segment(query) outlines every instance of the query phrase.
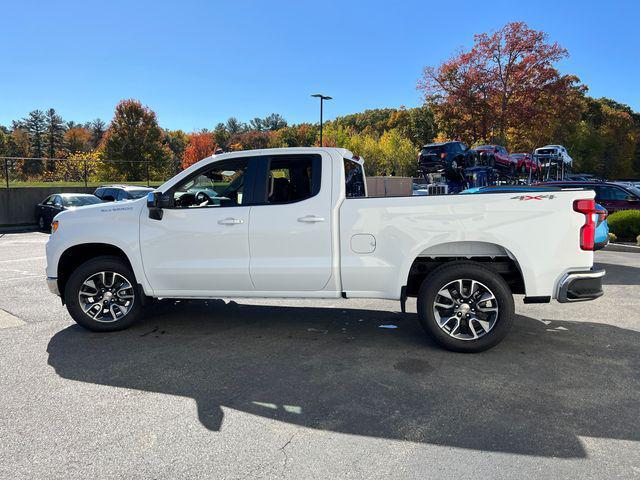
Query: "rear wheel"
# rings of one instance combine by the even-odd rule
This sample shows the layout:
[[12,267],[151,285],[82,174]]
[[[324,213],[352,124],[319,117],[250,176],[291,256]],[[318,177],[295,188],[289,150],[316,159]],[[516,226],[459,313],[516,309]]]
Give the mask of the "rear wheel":
[[88,329],[101,332],[121,330],[127,328],[140,317],[142,304],[142,293],[137,285],[133,273],[127,264],[121,258],[114,256],[102,256],[85,262],[72,273],[65,287],[65,303],[70,314],[77,323]]
[[45,231],[46,229],[46,223],[43,216],[39,214],[38,219],[38,227],[40,231]]
[[460,352],[479,352],[491,348],[499,343],[508,332],[513,322],[514,312],[513,297],[509,288],[501,276],[481,265],[473,262],[454,262],[435,269],[423,282],[418,297],[417,308],[419,320],[426,331],[437,343],[447,349]]

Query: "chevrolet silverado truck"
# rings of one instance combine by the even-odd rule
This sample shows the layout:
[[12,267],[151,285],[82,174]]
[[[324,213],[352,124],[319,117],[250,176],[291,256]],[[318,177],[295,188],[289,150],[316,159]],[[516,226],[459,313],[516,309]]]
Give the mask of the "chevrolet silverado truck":
[[47,280],[50,290],[62,298],[75,322],[95,332],[125,329],[141,316],[144,306],[156,299],[254,298],[373,298],[399,300],[403,312],[407,297],[417,297],[417,316],[427,333],[444,348],[471,353],[491,348],[505,337],[514,319],[514,294],[523,294],[525,303],[572,302],[594,299],[602,295],[603,270],[593,269],[595,214],[593,190],[500,193],[476,195],[420,196],[374,198],[367,196],[364,162],[347,150],[336,148],[292,148],[234,152],[211,156],[191,166],[142,199],[122,203],[100,204],[57,214],[47,246]]

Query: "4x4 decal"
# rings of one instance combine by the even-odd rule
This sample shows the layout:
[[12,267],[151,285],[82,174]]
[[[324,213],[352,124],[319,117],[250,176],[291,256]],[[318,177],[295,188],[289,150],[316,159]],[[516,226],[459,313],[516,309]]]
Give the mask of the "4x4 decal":
[[547,199],[551,200],[555,198],[556,197],[552,194],[546,194],[542,195],[523,195],[512,197],[511,198],[511,199],[523,201],[532,200],[538,200]]

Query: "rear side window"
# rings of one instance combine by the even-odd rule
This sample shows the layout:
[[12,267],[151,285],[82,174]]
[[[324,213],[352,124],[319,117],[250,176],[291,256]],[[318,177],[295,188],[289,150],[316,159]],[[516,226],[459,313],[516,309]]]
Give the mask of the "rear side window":
[[134,199],[139,199],[144,197],[148,194],[149,190],[129,190],[127,193],[127,197],[125,198]]
[[115,192],[115,199],[119,201],[122,200],[128,199],[130,197],[129,196],[126,190],[120,189]]
[[627,192],[621,189],[615,187],[603,186],[595,186],[597,200],[625,200],[628,196]]
[[274,156],[269,158],[266,180],[266,191],[264,195],[267,204],[282,204],[299,202],[317,195],[320,189],[321,159],[320,155],[288,155],[286,156]]

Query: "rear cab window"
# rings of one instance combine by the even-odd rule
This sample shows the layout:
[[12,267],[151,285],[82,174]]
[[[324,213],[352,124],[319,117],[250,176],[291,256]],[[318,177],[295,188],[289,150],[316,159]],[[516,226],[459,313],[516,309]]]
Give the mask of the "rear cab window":
[[346,198],[366,197],[363,167],[361,163],[351,159],[344,158],[343,161],[344,166],[345,184]]

